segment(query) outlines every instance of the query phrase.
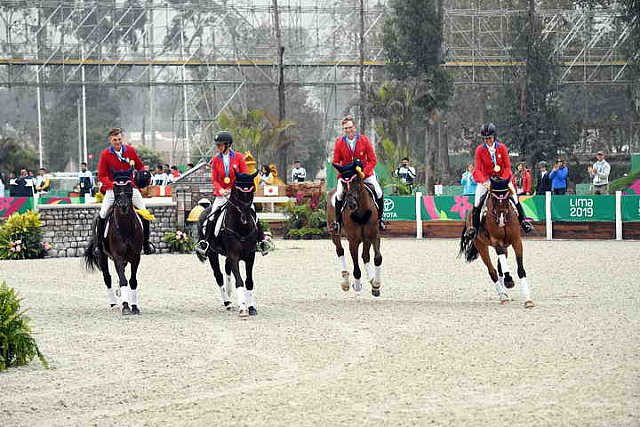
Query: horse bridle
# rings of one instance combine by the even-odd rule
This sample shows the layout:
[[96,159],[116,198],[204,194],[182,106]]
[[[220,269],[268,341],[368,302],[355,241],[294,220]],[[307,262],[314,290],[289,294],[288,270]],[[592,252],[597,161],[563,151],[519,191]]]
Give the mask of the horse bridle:
[[[130,179],[123,182],[115,181],[114,184],[114,204],[121,208],[126,207],[132,204],[133,189],[132,185],[132,181]],[[121,191],[117,193],[115,191],[115,186],[120,187],[127,187]]]
[[347,201],[347,197],[354,201],[351,205],[350,209],[354,209],[358,206],[359,200],[359,191],[352,191],[352,184],[356,185],[358,182],[356,179],[357,175],[353,175],[352,177],[348,178],[340,178],[341,182],[346,185],[346,189],[344,199],[345,206],[348,205]]
[[[510,211],[509,199],[511,196],[511,192],[509,188],[502,190],[492,190],[494,189],[489,190],[490,197],[491,197],[497,200],[499,205],[502,206],[502,203],[507,202],[507,211]],[[488,209],[487,210],[488,215],[494,219],[496,223],[500,225],[501,221],[498,216],[498,212],[496,211],[494,206],[493,212]],[[507,224],[509,223],[508,218],[502,220]]]

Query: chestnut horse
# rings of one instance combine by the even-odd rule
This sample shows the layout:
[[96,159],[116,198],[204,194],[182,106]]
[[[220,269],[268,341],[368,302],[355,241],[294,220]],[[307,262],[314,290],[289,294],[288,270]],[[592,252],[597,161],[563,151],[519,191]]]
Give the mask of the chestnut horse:
[[[479,254],[485,264],[502,304],[511,300],[506,290],[513,288],[515,284],[510,274],[507,259],[508,246],[512,246],[516,255],[517,271],[521,287],[521,293],[525,308],[532,308],[534,304],[530,296],[530,291],[523,263],[523,249],[520,226],[517,211],[513,203],[507,180],[491,178],[491,188],[487,195],[488,199],[486,203],[486,216],[481,220],[481,224],[475,239],[466,239],[465,235],[470,219],[469,214],[462,233],[459,256],[464,255],[467,262],[473,262]],[[493,266],[488,248],[493,246],[498,256],[498,272]]]
[[[341,174],[341,180],[344,187],[344,210],[336,214],[333,201],[335,192],[329,193],[329,203],[327,203],[327,219],[334,222],[338,215],[342,215],[342,227],[341,231],[347,238],[354,268],[353,273],[354,278],[353,289],[359,293],[362,289],[361,276],[362,276],[358,261],[359,244],[363,245],[362,259],[372,288],[372,295],[376,297],[380,296],[382,256],[380,252],[380,240],[378,224],[378,210],[372,191],[364,182],[364,176],[356,162],[345,166],[333,164],[334,168]],[[336,252],[341,266],[342,281],[341,286],[344,292],[350,289],[350,280],[340,234],[332,235],[332,241],[336,248]],[[374,253],[374,267],[370,261],[370,249],[373,245]]]

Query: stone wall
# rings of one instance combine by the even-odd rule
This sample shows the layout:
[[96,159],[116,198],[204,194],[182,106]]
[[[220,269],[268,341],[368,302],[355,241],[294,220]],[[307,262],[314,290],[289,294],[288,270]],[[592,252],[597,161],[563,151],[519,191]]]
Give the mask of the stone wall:
[[[94,219],[98,213],[100,204],[61,204],[59,205],[42,205],[38,207],[43,224],[43,241],[51,242],[54,248],[49,251],[49,257],[71,257],[82,256],[91,236]],[[148,210],[155,215],[156,220],[152,221],[150,239],[160,254],[169,251],[166,243],[161,240],[164,232],[176,230],[176,203],[167,197],[162,199],[146,199],[145,202]]]

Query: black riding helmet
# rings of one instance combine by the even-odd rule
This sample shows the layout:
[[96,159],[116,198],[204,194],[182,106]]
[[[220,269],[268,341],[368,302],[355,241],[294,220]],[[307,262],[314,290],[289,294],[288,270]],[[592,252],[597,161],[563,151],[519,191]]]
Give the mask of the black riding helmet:
[[482,137],[486,137],[493,136],[495,137],[496,133],[496,126],[492,123],[487,123],[482,126],[481,131],[481,133],[480,131]]
[[227,131],[221,131],[216,134],[214,138],[215,145],[220,144],[225,144],[225,146],[229,146],[233,144],[233,139],[231,133]]
[[150,184],[151,180],[151,173],[147,170],[140,170],[142,171],[137,171],[135,177],[136,186],[141,189],[142,189],[146,187]]

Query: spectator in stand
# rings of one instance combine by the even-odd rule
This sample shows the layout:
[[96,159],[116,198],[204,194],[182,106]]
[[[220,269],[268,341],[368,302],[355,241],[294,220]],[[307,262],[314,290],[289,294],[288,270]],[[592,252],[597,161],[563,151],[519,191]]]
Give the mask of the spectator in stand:
[[35,181],[35,189],[38,194],[45,194],[50,190],[51,186],[51,181],[50,176],[46,168],[43,167],[39,169],[38,175]]
[[158,186],[162,186],[167,185],[167,177],[164,171],[163,165],[159,164],[158,164],[152,178],[153,185]]
[[513,176],[517,194],[519,196],[528,195],[532,194],[532,178],[530,170],[526,166],[524,162],[519,162],[516,166],[516,171]]
[[474,164],[468,162],[466,171],[463,174],[460,182],[463,187],[463,195],[470,196],[475,196],[477,184],[473,178],[473,174]]
[[93,194],[93,188],[95,184],[94,178],[92,172],[87,170],[87,163],[82,161],[81,166],[81,170],[78,175],[79,181],[79,191],[82,196],[89,194]]
[[566,193],[567,186],[568,168],[566,167],[562,158],[558,158],[552,170],[549,174],[549,176],[552,182],[552,191],[554,195],[565,195]]
[[551,192],[551,180],[548,173],[547,169],[547,165],[546,161],[540,161],[538,164],[539,174],[536,187],[536,195],[544,195],[547,191]]
[[602,151],[598,151],[596,155],[597,160],[592,166],[587,169],[593,181],[593,193],[596,195],[604,195],[608,194],[609,183],[608,180],[611,168],[609,163],[605,159],[604,153]]
[[174,183],[181,175],[181,173],[179,169],[174,165],[175,166],[171,166],[171,169],[170,172]]
[[261,186],[268,185],[272,185],[273,183],[273,177],[270,170],[269,166],[265,165],[263,165],[260,172],[259,177],[260,182],[259,185]]
[[300,182],[304,182],[306,179],[306,169],[302,166],[300,161],[296,160],[293,165],[292,174],[292,181],[295,183]]
[[403,158],[399,167],[395,171],[395,175],[400,178],[401,182],[410,186],[412,186],[414,182],[416,175],[416,171],[414,167],[410,166],[410,162],[408,157]]
[[190,170],[194,168],[194,164],[192,163],[188,163],[187,166],[188,170]]

